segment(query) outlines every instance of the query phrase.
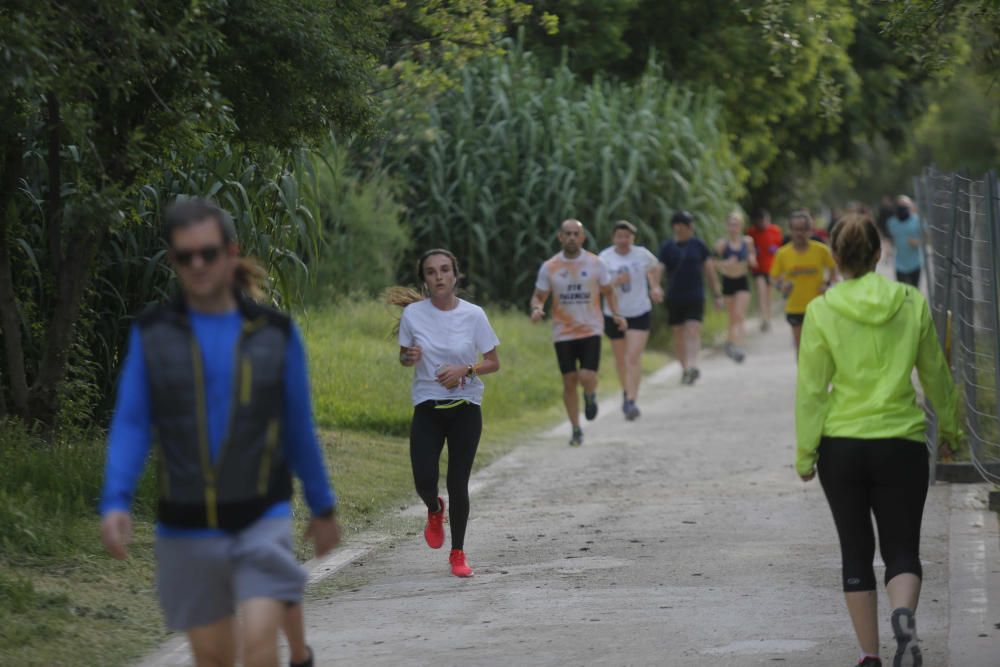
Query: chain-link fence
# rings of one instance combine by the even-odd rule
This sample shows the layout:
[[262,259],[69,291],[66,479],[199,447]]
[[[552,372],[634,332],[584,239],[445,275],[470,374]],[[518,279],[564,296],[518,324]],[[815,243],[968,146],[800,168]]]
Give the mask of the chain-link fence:
[[[962,401],[964,428],[967,434],[971,461],[987,481],[1000,484],[1000,327],[1000,183],[994,171],[977,180],[928,168],[914,183],[916,201],[924,228],[926,244],[927,285],[932,312],[939,336],[949,357]],[[936,428],[930,428],[935,464],[937,460]]]

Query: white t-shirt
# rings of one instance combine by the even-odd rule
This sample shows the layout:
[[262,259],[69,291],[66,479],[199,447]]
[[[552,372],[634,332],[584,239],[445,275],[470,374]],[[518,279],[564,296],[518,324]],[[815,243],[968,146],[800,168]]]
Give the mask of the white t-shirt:
[[477,363],[480,354],[484,354],[499,346],[499,340],[492,328],[485,313],[481,307],[460,299],[456,308],[447,311],[439,310],[428,298],[406,306],[403,311],[399,329],[398,341],[401,347],[419,346],[422,350],[421,360],[416,364],[412,389],[412,401],[415,406],[427,400],[456,400],[463,399],[478,405],[482,402],[484,386],[480,378],[467,379],[464,387],[459,387],[449,390],[436,381],[436,369],[443,365],[467,365]]
[[536,289],[551,292],[553,301],[552,316],[554,341],[558,342],[602,335],[604,326],[601,303],[600,288],[609,284],[610,280],[607,267],[598,256],[587,251],[582,251],[577,257],[570,259],[560,252],[541,265],[536,282]]
[[[628,254],[622,255],[617,252],[614,245],[602,251],[599,256],[607,266],[613,281],[619,274],[627,274],[627,280],[622,284],[614,286],[620,315],[629,318],[637,317],[649,312],[652,308],[646,273],[658,263],[656,256],[643,246],[632,246]],[[612,313],[605,301],[603,312],[609,317]]]

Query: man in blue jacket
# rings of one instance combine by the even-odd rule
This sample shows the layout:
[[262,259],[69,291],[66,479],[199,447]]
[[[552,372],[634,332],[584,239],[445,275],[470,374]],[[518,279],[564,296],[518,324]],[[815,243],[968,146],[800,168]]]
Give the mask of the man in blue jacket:
[[130,506],[149,451],[155,443],[159,491],[156,548],[158,596],[169,628],[186,632],[198,666],[231,667],[236,659],[235,613],[241,613],[242,664],[252,667],[278,666],[278,633],[288,611],[301,602],[306,576],[293,554],[291,530],[292,472],[300,478],[312,516],[306,536],[313,538],[317,557],[329,552],[340,540],[333,493],[314,431],[304,349],[299,332],[286,315],[252,301],[258,269],[240,255],[230,214],[205,199],[188,199],[175,203],[166,213],[164,231],[180,286],[179,298],[143,312],[130,332],[128,352],[122,368],[110,432],[102,504],[102,540],[113,557],[124,560],[131,535]]

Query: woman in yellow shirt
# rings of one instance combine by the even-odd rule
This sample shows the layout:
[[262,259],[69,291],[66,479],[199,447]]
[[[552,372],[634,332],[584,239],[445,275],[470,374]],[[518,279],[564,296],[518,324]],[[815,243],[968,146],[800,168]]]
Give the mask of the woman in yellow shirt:
[[808,305],[803,326],[796,391],[797,473],[807,482],[817,473],[832,511],[841,545],[843,590],[862,653],[860,666],[879,667],[876,581],[872,565],[876,546],[871,517],[876,517],[888,596],[892,605],[891,624],[898,645],[893,667],[922,665],[914,618],[921,586],[922,571],[919,553],[920,531],[929,473],[925,418],[910,377],[915,366],[924,392],[937,412],[940,438],[953,444],[960,439],[957,392],[934,329],[926,299],[914,287],[887,280],[874,272],[882,244],[876,227],[868,215],[855,214],[843,219],[835,228],[832,240],[834,257],[845,280]]
[[786,298],[786,318],[792,329],[796,350],[800,344],[802,325],[808,304],[827,289],[835,276],[836,265],[828,247],[822,243],[810,239],[813,224],[811,215],[805,210],[798,210],[789,215],[789,225],[792,241],[778,250],[771,268],[771,276],[775,281],[775,286]]

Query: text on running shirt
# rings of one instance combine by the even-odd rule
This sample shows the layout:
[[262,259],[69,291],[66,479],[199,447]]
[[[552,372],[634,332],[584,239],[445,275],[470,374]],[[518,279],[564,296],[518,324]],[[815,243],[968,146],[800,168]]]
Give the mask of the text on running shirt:
[[445,365],[462,365],[477,364],[480,355],[491,351],[499,345],[499,340],[481,307],[460,299],[456,307],[447,311],[437,308],[428,298],[408,305],[403,311],[398,336],[399,345],[403,347],[419,346],[422,351],[421,359],[416,363],[411,393],[414,406],[429,400],[465,400],[478,405],[482,403],[484,388],[482,380],[477,377],[467,379],[464,386],[448,390],[436,380],[437,369]]
[[601,335],[603,331],[603,319],[600,288],[610,283],[608,268],[598,256],[587,251],[583,251],[575,258],[569,259],[561,252],[542,264],[536,282],[536,289],[551,292],[553,301],[552,313],[553,329],[553,340],[557,342]]
[[[656,266],[658,260],[649,250],[641,246],[632,246],[628,254],[623,255],[617,252],[613,245],[600,253],[599,257],[605,263],[612,278],[622,275],[626,276],[625,283],[615,285],[615,290],[619,312],[623,317],[631,318],[643,315],[652,309],[647,278],[647,272]],[[603,313],[608,316],[612,315],[609,305],[605,300]]]

